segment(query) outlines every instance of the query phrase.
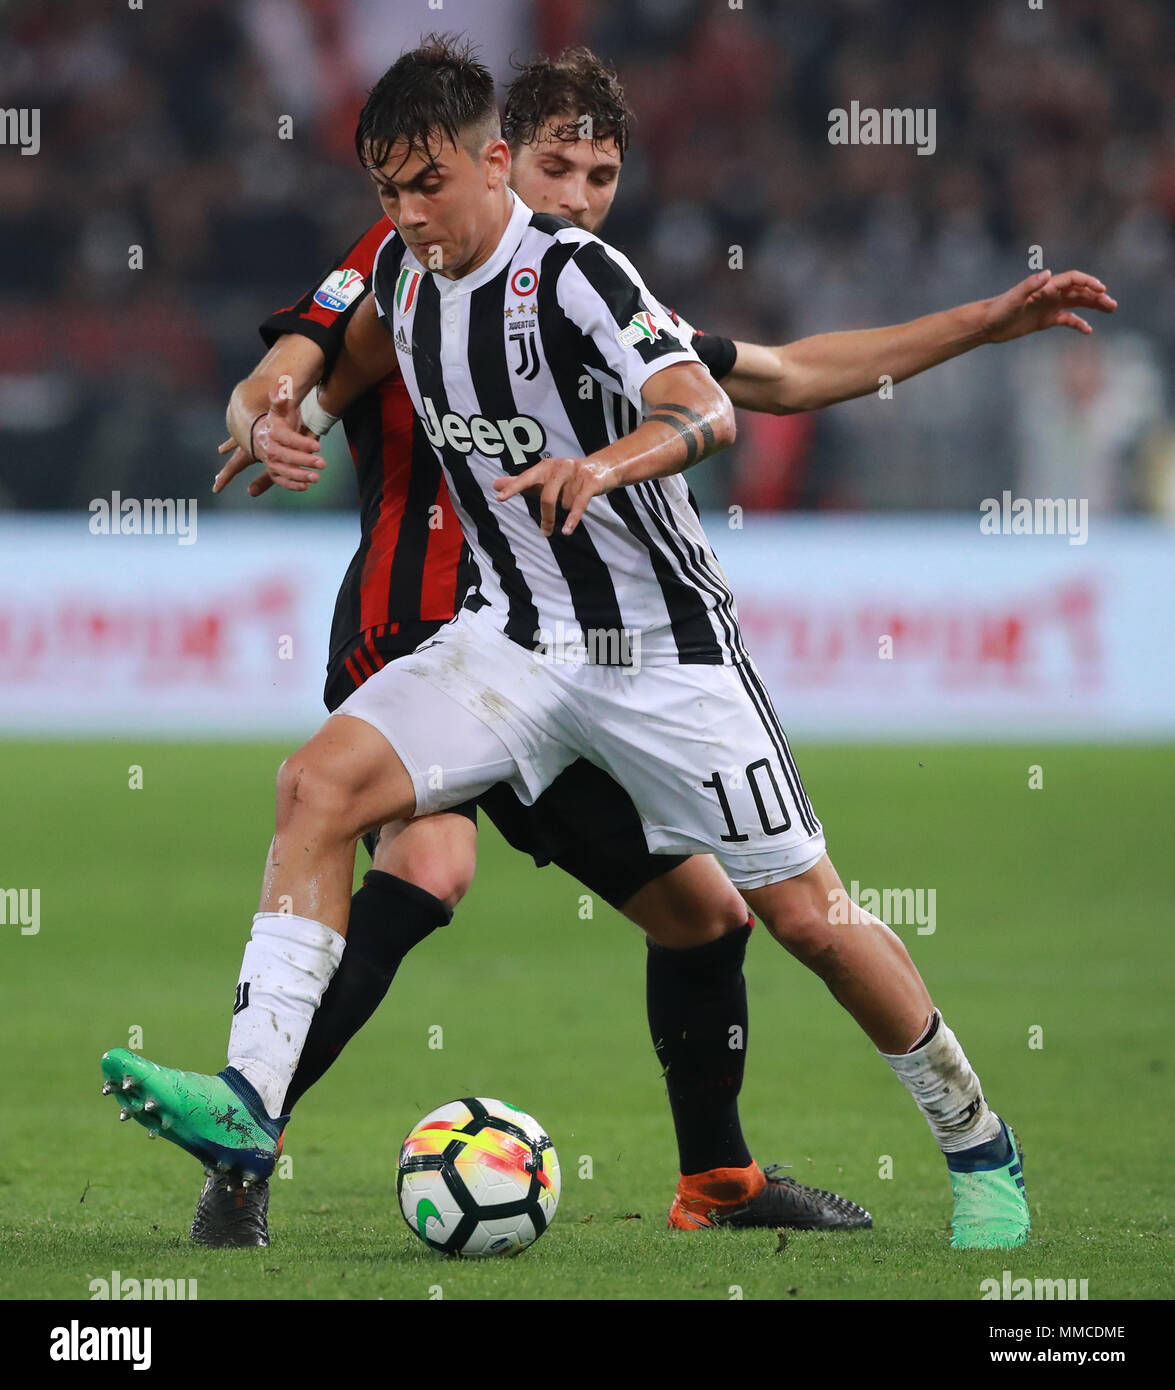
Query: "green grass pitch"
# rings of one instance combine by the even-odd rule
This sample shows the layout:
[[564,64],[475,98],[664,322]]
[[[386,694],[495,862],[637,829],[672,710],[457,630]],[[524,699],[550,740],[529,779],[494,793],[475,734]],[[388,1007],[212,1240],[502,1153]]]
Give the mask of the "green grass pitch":
[[[1172,747],[803,747],[797,755],[842,878],[868,886],[936,889],[936,931],[900,931],[997,1107],[1021,1132],[1035,1232],[1023,1251],[953,1254],[946,1245],[951,1196],[942,1160],[907,1095],[824,988],[757,928],[747,955],[751,1026],[743,1123],[759,1162],[784,1161],[799,1179],[838,1190],[870,1207],[876,1228],[853,1235],[732,1231],[673,1236],[664,1225],[677,1174],[671,1124],[644,1018],[644,948],[639,933],[599,902],[585,921],[578,884],[513,854],[484,826],[477,883],[453,921],[408,958],[381,1012],[300,1108],[287,1136],[290,1176],[272,1181],[270,1249],[221,1253],[194,1249],[186,1235],[202,1173],[186,1154],[117,1122],[115,1105],[99,1096],[98,1056],[139,1029],[146,1057],[210,1072],[222,1066],[233,991],[271,827],[277,747],[97,743],[0,746],[2,887],[40,888],[40,932],[1,927],[5,1093],[0,1149],[0,1291],[5,1297],[87,1299],[92,1278],[195,1278],[200,1298],[400,1298],[516,1298],[978,1299],[984,1277],[1087,1278],[1090,1299],[1171,1297],[1171,1011]],[[519,1259],[487,1263],[449,1261],[424,1248],[402,1223],[393,1189],[398,1141],[426,1110],[464,1093],[497,1096],[534,1113],[551,1133],[563,1164],[563,1201],[549,1233]],[[1042,765],[1043,788],[1029,789],[1029,765]],[[128,788],[131,765],[142,766],[142,790]]]

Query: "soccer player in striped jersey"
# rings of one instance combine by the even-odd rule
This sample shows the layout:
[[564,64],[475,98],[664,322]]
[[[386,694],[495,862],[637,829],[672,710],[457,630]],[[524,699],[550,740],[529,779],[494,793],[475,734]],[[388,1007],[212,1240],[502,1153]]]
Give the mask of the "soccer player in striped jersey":
[[[650,854],[631,798],[595,765],[580,759],[530,808],[508,786],[493,787],[478,801],[510,843],[542,864],[557,863],[648,932],[647,988],[650,1026],[667,1081],[683,1174],[693,1177],[729,1167],[756,1170],[743,1138],[737,1110],[746,1050],[728,1046],[732,1026],[746,1034],[746,999],[742,963],[750,930],[745,904],[709,858]],[[362,535],[336,601],[324,702],[331,711],[385,663],[410,652],[456,612],[469,584],[460,531],[432,448],[413,422],[412,405],[398,372],[358,397],[342,416],[359,484]],[[368,837],[374,865],[353,900],[344,957],[317,1012],[282,1110],[288,1111],[329,1066],[382,1000],[406,951],[447,920],[473,877],[477,814],[471,804]],[[261,331],[271,350],[230,406],[245,443],[270,429],[254,417],[281,374],[307,387],[334,363],[347,325],[367,288],[376,251],[390,228],[383,218],[345,253],[319,286],[265,321]],[[760,1190],[732,1217],[738,1224],[835,1228],[870,1223],[864,1209],[767,1169]],[[268,1186],[214,1176],[205,1183],[193,1225],[193,1237],[208,1244],[254,1244],[266,1241]],[[585,817],[607,826],[607,833],[585,840],[581,829]],[[250,459],[243,452],[217,479],[222,486]]]
[[[672,631],[672,643],[678,662],[745,666],[745,658],[733,619],[733,608],[724,585],[692,517],[680,504],[683,493],[675,494],[663,494],[659,498],[650,493],[640,498],[646,513],[640,520],[639,528],[643,533],[642,542],[652,560],[660,591],[659,599],[652,598],[652,590],[642,596],[651,600],[652,609],[661,601],[669,615],[668,629]],[[459,454],[470,452],[471,439],[492,458],[510,454],[520,467],[536,447],[531,441],[532,427],[538,423],[534,416],[497,417],[497,436],[494,435],[494,417],[475,413],[466,420],[469,433],[452,412],[442,414],[434,398],[421,396],[421,402],[425,431],[442,449]],[[664,649],[655,646],[651,654],[654,660],[669,656],[670,648],[664,631],[657,633],[658,626],[665,630],[667,624],[650,620],[651,608],[641,609],[641,584],[633,583],[630,588],[636,627],[611,621],[620,615],[619,604],[609,604],[607,596],[611,581],[599,565],[581,564],[583,554],[575,558],[568,546],[559,565],[576,618],[601,612],[611,625],[602,630],[614,635],[631,631],[638,637],[656,634]],[[489,608],[497,607],[503,615],[506,632],[514,625],[511,635],[525,645],[524,628],[533,615],[541,621],[545,615],[526,596],[526,584],[514,582],[520,576],[511,571],[510,543],[502,547],[494,539],[487,550],[481,533],[483,572],[488,561],[500,580],[507,579],[489,599],[482,594],[479,601]],[[521,322],[512,325],[502,342],[518,352],[512,375],[524,382],[538,379],[540,350],[546,355],[546,336],[543,331],[544,313],[536,306],[532,312],[519,314]],[[779,758],[779,769],[793,799],[793,807],[811,840],[819,839],[819,828],[800,786],[781,731],[775,727],[763,694],[759,689],[751,698],[757,709],[763,726],[771,732]],[[562,248],[573,247],[563,263],[573,260],[593,292],[616,313],[615,306],[608,299],[626,291],[617,289],[611,269],[597,257],[583,254],[582,244],[562,239]],[[398,274],[394,290],[385,289],[386,296],[394,300],[402,316],[413,313],[421,286],[431,287],[434,281],[427,279],[417,262]],[[627,328],[636,332],[629,346],[635,347],[640,340],[639,357],[648,343],[655,343],[661,331],[655,322],[648,321],[656,303],[646,296],[648,307],[634,315]],[[528,297],[544,273],[529,265],[513,266],[506,293]],[[611,420],[587,419],[592,412],[580,412],[580,425],[590,430],[602,427],[610,443],[624,433],[622,415],[613,410]],[[604,570],[623,571],[626,560],[622,543],[628,539],[617,531],[610,537],[605,526],[598,533],[598,546],[607,551],[610,539],[620,546],[613,551],[613,563],[602,566]],[[493,534],[493,523],[486,521],[484,505],[465,487],[471,510],[466,510],[465,520],[477,530]],[[539,529],[550,536],[552,518],[549,506],[543,505],[531,510],[534,520],[540,523]],[[414,339],[411,360],[414,367],[418,359],[427,367],[438,359],[425,345],[418,354]],[[722,787],[715,778],[714,790],[730,828],[734,825]],[[678,402],[672,405],[675,421],[673,427],[684,435],[689,432],[682,427],[682,405]],[[502,387],[508,357],[491,372]],[[650,522],[662,533],[662,542],[648,543],[652,536]],[[478,313],[484,317],[489,299],[483,295],[478,301]],[[658,372],[663,369],[663,355],[654,352],[653,364]],[[545,265],[552,247],[546,247],[537,258]],[[630,535],[636,535],[638,529],[626,518],[625,523]],[[558,393],[565,407],[570,402],[569,394],[565,390]],[[789,817],[780,793],[779,806],[785,820]],[[433,378],[444,391],[444,372]],[[558,543],[552,538],[550,544],[553,553],[558,550]],[[700,431],[701,444],[705,444],[705,424]],[[676,532],[678,540],[673,542],[666,530]],[[557,600],[549,611],[552,615],[559,609]],[[774,773],[770,773],[771,786],[777,789]],[[477,353],[471,356],[481,363],[480,344]],[[443,244],[437,242],[427,244],[431,250]],[[495,337],[491,331],[485,342],[492,343]],[[469,277],[455,276],[455,284]],[[610,369],[604,364],[601,373],[608,374]],[[689,395],[688,391],[679,389],[676,394]],[[938,1027],[936,1016],[931,1023],[932,1028]],[[437,325],[443,316],[438,308]],[[550,319],[550,301],[545,305]],[[787,933],[782,926],[775,934]],[[795,950],[795,939],[787,943]],[[558,479],[559,488],[564,487],[563,479]],[[756,782],[756,802],[760,798]],[[694,591],[692,598],[687,591],[692,587]],[[687,460],[691,447],[687,441]],[[574,410],[567,411],[569,421]],[[576,519],[574,507],[570,519]],[[673,348],[668,350],[672,361]],[[744,682],[749,694],[751,687]]]

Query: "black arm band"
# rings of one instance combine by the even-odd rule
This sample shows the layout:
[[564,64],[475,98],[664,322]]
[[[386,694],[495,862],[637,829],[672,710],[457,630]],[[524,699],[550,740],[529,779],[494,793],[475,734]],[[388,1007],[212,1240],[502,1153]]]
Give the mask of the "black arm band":
[[721,382],[734,368],[738,356],[735,341],[712,334],[696,332],[691,344],[700,359],[715,380]]

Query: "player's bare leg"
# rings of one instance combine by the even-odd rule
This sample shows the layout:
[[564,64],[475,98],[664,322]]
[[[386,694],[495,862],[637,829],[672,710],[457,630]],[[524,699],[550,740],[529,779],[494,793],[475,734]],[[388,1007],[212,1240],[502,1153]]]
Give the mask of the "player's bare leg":
[[858,908],[849,924],[833,923],[832,905],[849,900],[838,875],[826,854],[813,868],[800,875],[743,894],[778,942],[823,979],[833,994],[864,1029],[918,1105],[947,1160],[955,1197],[952,1245],[956,1248],[999,1248],[1023,1244],[1030,1230],[1018,1142],[1003,1121],[987,1106],[978,1080],[956,1038],[937,1012],[908,951],[886,924]]
[[666,1083],[677,1138],[680,1176],[667,1221],[672,1230],[695,1230],[720,1226],[814,1229],[860,1229],[873,1224],[867,1210],[831,1192],[804,1187],[772,1166],[764,1170],[754,1161],[742,1133],[738,1107],[745,1063],[748,1019],[743,962],[752,924],[741,896],[713,857],[696,854],[643,886],[620,909],[644,930],[648,939],[647,998],[650,1029]]
[[373,861],[375,869],[397,876],[425,890],[453,911],[468,891],[476,870],[477,830],[475,823],[465,816],[448,813],[438,813],[415,820],[396,822],[382,826]]
[[267,862],[260,906],[244,956],[230,1034],[228,1068],[214,1076],[160,1067],[122,1048],[103,1055],[104,1090],[118,1093],[123,1118],[135,1118],[154,1136],[161,1133],[203,1161],[208,1171],[238,1172],[247,1180],[266,1180],[278,1156],[285,1118],[279,1111],[314,1013],[341,957],[350,903],[350,886],[356,842],[364,830],[412,815],[416,805],[412,779],[387,739],[367,722],[338,714],[281,767],[278,778],[276,831]]
[[774,936],[787,950],[821,977],[838,1001],[849,1011],[882,1053],[905,1053],[925,1030],[934,1008],[929,994],[902,941],[884,922],[862,911],[859,923],[840,927],[832,922],[832,904],[848,899],[841,880],[826,854],[814,867],[801,875],[744,893],[747,901]]
[[304,747],[284,762],[278,774],[276,830],[267,861],[259,909],[261,913],[292,913],[318,921],[345,938],[349,914],[356,842],[364,832],[413,815],[416,801],[411,778],[394,748],[370,723],[344,714],[332,716]]
[[647,883],[622,905],[621,912],[644,930],[651,941],[667,949],[696,948],[747,926],[748,918],[746,904],[718,863],[709,855],[694,855],[672,869]]
[[373,866],[351,898],[347,945],[341,962],[310,1028],[299,1063],[285,1097],[282,1111],[289,1112],[310,1087],[318,1081],[383,1000],[405,955],[439,927],[446,925],[471,884],[476,866],[477,832],[475,821],[467,815],[442,812],[410,821],[393,822],[382,826],[374,851]]
[[[346,948],[311,1023],[299,1061],[280,1109],[288,1115],[302,1095],[321,1078],[383,1000],[406,953],[448,920],[471,883],[476,863],[477,830],[474,821],[466,815],[442,812],[415,820],[388,823],[377,836],[372,867],[351,899]],[[237,1174],[211,1174],[204,1180],[189,1233],[194,1242],[216,1248],[268,1246],[268,1181],[244,1184]]]
[[[301,1096],[324,1075],[353,1036],[363,1027],[385,997],[406,954],[439,927],[446,924],[471,883],[476,865],[477,829],[468,815],[442,812],[415,820],[390,822],[378,832],[371,869],[351,898],[346,948],[313,1019],[281,1109],[288,1116]],[[196,1243],[216,1248],[268,1246],[268,1181],[243,1184],[238,1174],[208,1174],[197,1202],[189,1235]]]

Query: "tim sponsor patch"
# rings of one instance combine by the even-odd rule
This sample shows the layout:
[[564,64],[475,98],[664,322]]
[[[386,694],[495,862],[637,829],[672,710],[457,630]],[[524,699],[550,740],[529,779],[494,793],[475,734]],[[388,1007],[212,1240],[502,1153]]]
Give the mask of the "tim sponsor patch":
[[364,278],[357,270],[346,268],[331,273],[323,283],[313,297],[316,304],[332,312],[338,313],[345,309],[355,301],[365,288]]

